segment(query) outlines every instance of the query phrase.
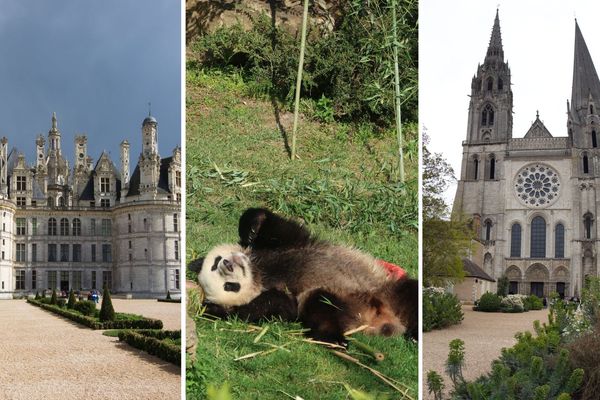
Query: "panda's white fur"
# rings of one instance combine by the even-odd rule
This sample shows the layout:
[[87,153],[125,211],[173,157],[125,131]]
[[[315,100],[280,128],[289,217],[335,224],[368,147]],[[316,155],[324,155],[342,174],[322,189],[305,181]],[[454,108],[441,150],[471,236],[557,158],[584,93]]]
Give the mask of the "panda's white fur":
[[[206,301],[228,307],[231,306],[237,306],[249,303],[261,293],[262,288],[254,283],[254,272],[250,266],[250,261],[243,248],[236,244],[222,244],[212,249],[206,256],[199,273],[198,280],[204,292]],[[229,291],[224,288],[228,282],[239,284],[239,291]],[[221,258],[215,266],[215,261],[220,255]],[[228,262],[229,267],[225,266]]]

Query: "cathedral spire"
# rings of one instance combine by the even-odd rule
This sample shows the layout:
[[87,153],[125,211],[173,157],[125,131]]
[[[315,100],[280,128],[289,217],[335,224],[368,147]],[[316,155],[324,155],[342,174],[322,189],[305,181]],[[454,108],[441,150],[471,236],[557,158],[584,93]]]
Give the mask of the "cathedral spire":
[[575,21],[575,34],[574,57],[572,92],[571,105],[572,111],[577,112],[588,107],[590,96],[596,101],[600,101],[600,82],[590,54],[582,34],[576,20]]
[[499,14],[499,10],[497,9],[491,36],[485,59],[485,63],[489,63],[495,61],[503,61],[504,57],[500,27]]

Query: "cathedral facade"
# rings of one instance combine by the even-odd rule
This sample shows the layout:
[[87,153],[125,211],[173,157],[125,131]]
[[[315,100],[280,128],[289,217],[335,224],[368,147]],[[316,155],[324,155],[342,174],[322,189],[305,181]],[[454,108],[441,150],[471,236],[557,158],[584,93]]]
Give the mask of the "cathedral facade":
[[35,140],[36,160],[29,165],[17,149],[10,149],[7,138],[0,139],[0,215],[2,227],[0,234],[0,298],[11,298],[49,289],[64,290],[83,290],[102,289],[105,284],[115,293],[130,294],[134,297],[164,297],[168,290],[173,294],[179,294],[181,289],[181,152],[178,146],[168,158],[161,158],[158,151],[158,123],[152,115],[145,118],[141,127],[142,152],[134,169],[130,175],[129,143],[125,139],[120,146],[120,169],[115,165],[107,153],[103,152],[95,163],[88,154],[86,136],[75,136],[75,156],[72,168],[61,150],[61,135],[54,113],[47,138],[41,135]]
[[598,276],[598,225],[596,221],[600,205],[600,81],[580,29],[576,21],[572,97],[568,103],[565,136],[553,136],[544,125],[538,115],[524,137],[513,138],[511,72],[504,58],[499,18],[497,13],[484,63],[479,65],[472,80],[466,139],[463,143],[463,153],[460,178],[452,211],[472,218],[483,246],[483,270],[496,279],[506,275],[510,282],[510,293],[535,294],[540,297],[556,292],[563,296],[580,296],[587,276]]

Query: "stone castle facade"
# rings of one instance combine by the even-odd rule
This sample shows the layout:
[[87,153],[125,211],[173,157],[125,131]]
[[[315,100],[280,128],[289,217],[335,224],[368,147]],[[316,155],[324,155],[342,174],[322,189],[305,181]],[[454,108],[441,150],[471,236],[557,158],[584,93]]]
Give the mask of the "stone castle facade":
[[483,270],[496,279],[504,275],[510,279],[510,293],[533,294],[546,296],[555,291],[564,296],[580,296],[587,276],[598,276],[599,229],[596,221],[600,208],[600,82],[580,29],[576,21],[572,96],[567,105],[566,136],[553,136],[537,116],[532,125],[522,138],[513,138],[511,72],[504,58],[499,18],[497,13],[484,63],[479,65],[472,80],[466,139],[463,143],[463,153],[460,178],[452,210],[473,219],[484,247]]
[[39,134],[36,140],[36,161],[29,165],[16,148],[9,151],[8,139],[4,138],[0,140],[0,298],[10,298],[48,289],[67,290],[82,290],[101,289],[105,283],[112,292],[130,294],[136,297],[162,297],[168,292],[179,295],[181,288],[181,152],[178,146],[169,158],[161,158],[158,151],[158,122],[151,116],[145,117],[141,129],[142,151],[131,175],[130,168],[129,143],[125,139],[120,146],[120,169],[114,163],[104,151],[95,163],[88,154],[87,136],[75,136],[75,159],[72,169],[61,150],[61,133],[58,128],[57,118],[54,114],[47,138]]

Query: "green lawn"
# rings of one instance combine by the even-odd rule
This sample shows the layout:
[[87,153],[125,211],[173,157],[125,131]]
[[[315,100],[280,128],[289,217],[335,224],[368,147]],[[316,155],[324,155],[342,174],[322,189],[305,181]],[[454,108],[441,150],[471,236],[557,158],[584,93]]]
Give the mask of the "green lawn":
[[[393,131],[373,132],[365,127],[338,123],[322,124],[307,117],[301,117],[298,139],[299,160],[290,162],[286,146],[286,134],[291,144],[291,114],[267,99],[249,97],[246,85],[237,75],[202,71],[188,66],[187,83],[187,134],[186,141],[187,171],[187,261],[203,256],[214,244],[237,241],[237,221],[243,210],[249,207],[263,206],[285,215],[304,219],[312,231],[322,238],[357,247],[378,257],[403,266],[413,278],[417,276],[418,255],[417,236],[417,144],[415,124],[404,130],[407,137],[407,185],[395,183],[396,140]],[[196,362],[188,366],[188,394],[194,398],[204,398],[208,386],[229,383],[234,399],[278,399],[299,396],[305,399],[337,399],[349,397],[345,385],[375,394],[387,394],[389,398],[398,398],[398,393],[370,373],[316,345],[302,342],[302,336],[288,332],[300,329],[300,325],[271,322],[265,336],[257,343],[252,343],[259,331],[239,321],[210,321],[199,318],[197,322],[198,345]],[[376,364],[363,355],[356,356],[364,363],[410,387],[410,394],[416,398],[418,383],[418,345],[403,338],[359,337],[387,356],[383,362]],[[238,361],[233,360],[238,357],[284,345],[284,349]]]

